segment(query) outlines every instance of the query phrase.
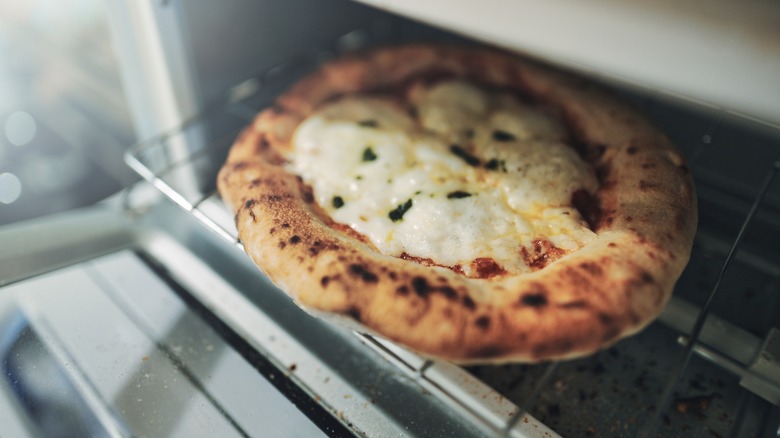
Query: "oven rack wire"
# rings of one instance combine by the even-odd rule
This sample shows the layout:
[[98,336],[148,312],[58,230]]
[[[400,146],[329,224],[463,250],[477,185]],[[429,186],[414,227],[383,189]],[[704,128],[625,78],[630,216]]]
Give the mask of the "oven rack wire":
[[[215,190],[216,175],[240,129],[250,122],[258,111],[273,104],[274,97],[302,75],[343,48],[351,49],[355,39],[364,38],[351,32],[341,39],[348,41],[332,50],[315,51],[263,72],[228,90],[222,99],[177,127],[131,147],[124,156],[127,164],[168,198],[229,243],[243,250],[232,216]],[[753,336],[712,314],[712,303],[724,293],[720,283],[736,258],[750,259],[752,255],[742,249],[744,236],[764,206],[768,192],[776,195],[773,184],[780,169],[780,160],[774,160],[763,169],[763,180],[757,190],[739,186],[738,192],[749,195],[749,208],[721,266],[704,305],[700,308],[674,296],[660,320],[679,332],[678,341],[682,348],[657,398],[654,411],[646,417],[640,429],[640,436],[654,436],[662,420],[662,415],[694,354],[714,363],[739,377],[742,386],[776,405],[780,405],[780,330],[773,329],[764,340]],[[558,367],[558,362],[548,363],[528,396],[516,405],[461,368],[446,362],[426,359],[382,339],[355,332],[362,342],[380,354],[448,405],[469,416],[494,435],[525,436],[518,424],[531,422],[537,424],[536,430],[550,435],[555,433],[539,424],[528,413],[542,390],[550,383]],[[701,137],[701,142],[688,156],[692,169],[707,153],[707,145],[713,141],[724,115],[735,116],[727,110],[719,109],[712,113]],[[697,175],[697,185],[723,187],[733,183],[720,181],[717,173],[702,169]],[[641,98],[640,107],[652,107],[659,95],[658,90],[651,90]],[[741,429],[736,419],[731,428],[732,433]],[[780,425],[768,426],[776,429],[780,436]],[[708,238],[697,234],[697,240]],[[769,127],[780,132],[780,128]]]

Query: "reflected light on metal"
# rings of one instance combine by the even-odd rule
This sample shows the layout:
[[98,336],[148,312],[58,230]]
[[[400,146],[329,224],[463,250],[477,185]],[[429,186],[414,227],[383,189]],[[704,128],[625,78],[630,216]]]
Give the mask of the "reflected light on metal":
[[17,146],[23,146],[29,143],[35,136],[37,129],[36,123],[32,116],[26,112],[22,111],[16,111],[9,116],[5,122],[5,135],[9,142]]
[[17,200],[21,193],[21,188],[22,188],[20,180],[12,173],[2,173],[0,176],[0,203],[5,204],[10,204]]

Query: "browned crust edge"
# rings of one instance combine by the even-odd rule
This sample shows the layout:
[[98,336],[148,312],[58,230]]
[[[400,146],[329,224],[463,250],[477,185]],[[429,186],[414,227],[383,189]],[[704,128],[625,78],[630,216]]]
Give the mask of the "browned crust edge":
[[[632,109],[592,84],[517,57],[482,49],[432,45],[413,45],[369,51],[328,63],[277,99],[277,105],[262,112],[237,140],[218,178],[219,191],[236,214],[236,225],[247,253],[279,287],[305,308],[346,316],[368,330],[421,353],[463,363],[523,361],[533,362],[587,355],[643,328],[661,312],[689,257],[697,219],[696,202],[691,175],[682,157],[669,140]],[[469,279],[445,269],[431,268],[378,253],[357,239],[334,231],[300,179],[284,171],[277,150],[285,149],[297,124],[320,104],[343,94],[390,89],[417,76],[454,76],[515,90],[555,109],[566,122],[578,146],[597,171],[601,186],[595,197],[601,209],[596,224],[597,240],[535,273],[487,280]]]

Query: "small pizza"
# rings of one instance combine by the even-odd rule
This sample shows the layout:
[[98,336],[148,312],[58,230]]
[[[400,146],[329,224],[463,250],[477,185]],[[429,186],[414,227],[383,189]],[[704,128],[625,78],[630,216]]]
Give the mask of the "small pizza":
[[696,205],[691,175],[682,157],[667,138],[635,111],[597,86],[531,61],[487,49],[432,45],[416,45],[376,49],[348,56],[322,66],[278,98],[275,106],[262,111],[237,139],[218,178],[219,191],[234,213],[239,236],[247,253],[269,278],[307,310],[359,324],[360,329],[392,340],[422,354],[462,363],[523,361],[528,362],[577,357],[597,351],[643,328],[660,313],[689,257],[696,224]]

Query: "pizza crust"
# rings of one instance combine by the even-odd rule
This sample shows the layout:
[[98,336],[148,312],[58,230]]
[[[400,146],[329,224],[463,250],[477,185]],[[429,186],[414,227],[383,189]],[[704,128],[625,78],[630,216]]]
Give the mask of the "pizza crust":
[[[631,108],[591,84],[526,60],[493,51],[449,46],[415,45],[369,51],[328,63],[278,98],[276,105],[260,113],[236,141],[218,177],[218,190],[236,215],[236,224],[246,252],[274,283],[307,309],[350,317],[366,330],[427,355],[462,363],[529,362],[578,357],[599,350],[643,328],[661,312],[689,257],[696,226],[696,203],[691,176],[682,157],[668,139]],[[343,232],[314,201],[310,188],[300,178],[285,171],[283,153],[290,148],[291,137],[297,125],[323,103],[343,95],[364,92],[395,92],[413,80],[458,77],[486,85],[517,91],[552,109],[567,126],[581,154],[597,170],[600,186],[594,198],[580,206],[597,235],[596,240],[540,270],[527,274],[473,280],[444,268],[430,267],[379,253],[357,233]]]

